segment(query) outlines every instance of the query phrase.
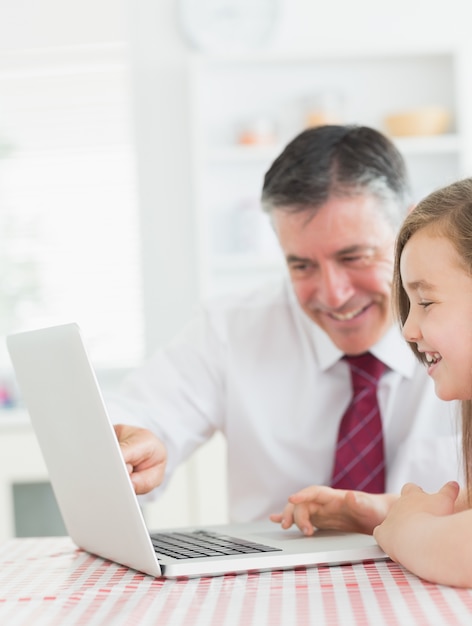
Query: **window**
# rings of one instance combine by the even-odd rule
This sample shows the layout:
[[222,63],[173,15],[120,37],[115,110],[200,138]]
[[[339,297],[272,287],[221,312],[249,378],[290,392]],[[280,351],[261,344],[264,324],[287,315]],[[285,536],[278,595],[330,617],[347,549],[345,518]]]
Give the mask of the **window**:
[[[129,105],[129,71],[126,46],[106,45],[0,53],[0,334],[74,320],[80,324],[94,364],[104,368],[127,367],[136,363],[144,352],[144,332],[138,240],[138,216],[136,171]],[[0,355],[0,367],[6,367],[9,362],[5,349]]]

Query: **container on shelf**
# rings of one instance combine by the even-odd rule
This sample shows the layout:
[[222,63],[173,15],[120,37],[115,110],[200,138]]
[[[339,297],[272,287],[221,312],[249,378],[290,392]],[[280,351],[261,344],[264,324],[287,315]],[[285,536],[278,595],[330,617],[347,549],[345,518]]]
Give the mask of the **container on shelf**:
[[449,110],[444,107],[431,105],[417,108],[392,114],[386,116],[384,122],[387,132],[392,136],[397,137],[420,136],[426,136],[444,134],[450,129],[452,116]]
[[342,124],[344,119],[343,110],[343,98],[340,92],[331,89],[327,89],[316,93],[307,98],[304,104],[305,113],[304,118],[304,124],[306,128],[311,128],[329,124]]
[[236,142],[238,145],[253,146],[262,146],[275,144],[277,140],[277,136],[274,122],[269,116],[258,116],[241,125],[237,132]]

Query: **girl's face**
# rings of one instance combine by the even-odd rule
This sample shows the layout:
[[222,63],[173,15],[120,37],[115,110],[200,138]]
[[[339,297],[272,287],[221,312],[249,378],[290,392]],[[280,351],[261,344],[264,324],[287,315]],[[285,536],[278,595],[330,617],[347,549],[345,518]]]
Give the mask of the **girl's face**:
[[472,277],[468,274],[458,253],[446,237],[435,235],[425,228],[414,234],[404,247],[400,262],[400,272],[403,285],[410,302],[410,311],[403,329],[403,335],[408,342],[415,343],[427,362],[428,374],[434,379],[436,394],[443,400],[461,399],[472,399]]

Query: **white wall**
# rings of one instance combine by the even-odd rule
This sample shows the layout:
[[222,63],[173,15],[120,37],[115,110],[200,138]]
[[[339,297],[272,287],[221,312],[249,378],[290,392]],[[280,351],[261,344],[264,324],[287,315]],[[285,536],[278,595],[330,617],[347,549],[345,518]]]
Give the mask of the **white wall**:
[[0,0],[0,49],[31,48],[73,45],[124,41],[127,37],[124,0]]
[[373,45],[397,47],[414,45],[431,46],[447,45],[468,36],[468,22],[466,17],[469,0],[452,0],[447,3],[428,0],[399,0],[391,1],[365,0],[332,0],[322,3],[311,0],[283,0],[283,10],[284,18],[274,47],[281,49],[314,50],[325,47],[330,48],[346,45],[361,48],[366,45]]

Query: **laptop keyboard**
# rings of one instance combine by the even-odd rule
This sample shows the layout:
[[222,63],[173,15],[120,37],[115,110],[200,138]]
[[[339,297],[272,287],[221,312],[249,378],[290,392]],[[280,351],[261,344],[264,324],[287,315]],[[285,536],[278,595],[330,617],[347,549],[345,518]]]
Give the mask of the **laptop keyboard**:
[[215,556],[239,555],[244,554],[279,551],[281,549],[213,532],[205,531],[195,531],[193,532],[183,532],[155,533],[151,535],[151,540],[155,550],[157,553],[180,559]]

